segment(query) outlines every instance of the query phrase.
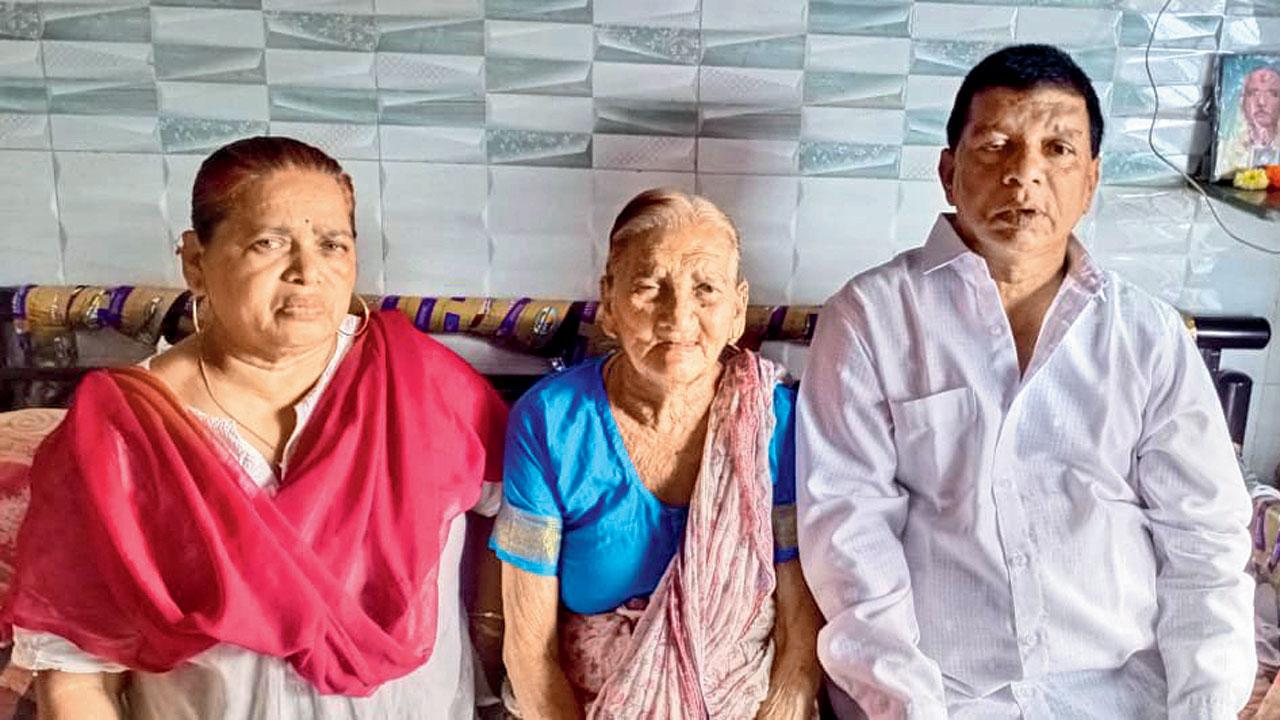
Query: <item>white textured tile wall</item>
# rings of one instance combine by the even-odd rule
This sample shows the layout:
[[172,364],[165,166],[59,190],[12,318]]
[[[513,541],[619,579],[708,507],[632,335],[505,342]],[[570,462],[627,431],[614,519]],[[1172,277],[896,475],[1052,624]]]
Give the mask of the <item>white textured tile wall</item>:
[[[1200,162],[1208,135],[1206,100],[1217,52],[1280,50],[1280,7],[1275,0],[1176,0],[1161,19],[1150,63],[1159,88],[1148,87],[1143,48],[1164,0],[1000,0],[957,2],[804,0],[175,0],[106,3],[22,2],[0,4],[0,244],[0,284],[181,282],[171,246],[188,223],[190,183],[202,158],[221,143],[255,133],[289,134],[315,144],[342,160],[356,183],[362,290],[406,293],[592,296],[614,214],[637,191],[660,184],[696,190],[721,203],[742,228],[745,260],[756,302],[819,302],[850,276],[922,241],[944,201],[935,175],[948,110],[964,72],[987,52],[1010,42],[1054,42],[1066,47],[1094,78],[1108,117],[1104,186],[1078,232],[1105,264],[1187,310],[1262,315],[1280,326],[1280,263],[1230,240],[1146,145],[1157,96],[1156,146],[1186,167]],[[1280,352],[1228,355],[1257,382],[1248,457],[1267,475],[1280,460]],[[1237,231],[1280,248],[1277,227],[1225,212]]]

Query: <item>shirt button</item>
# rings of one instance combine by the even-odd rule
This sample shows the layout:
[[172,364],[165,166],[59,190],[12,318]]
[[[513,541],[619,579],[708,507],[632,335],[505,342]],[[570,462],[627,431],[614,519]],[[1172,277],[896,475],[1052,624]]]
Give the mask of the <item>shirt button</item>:
[[1028,564],[1028,560],[1027,556],[1021,553],[1015,553],[1010,556],[1010,562],[1011,566],[1018,569],[1025,568]]
[[1002,328],[998,325],[991,325],[988,329],[989,333],[993,336],[999,336],[1002,332]]
[[1007,477],[998,477],[995,482],[995,489],[1002,491],[1006,491],[1012,488],[1013,483],[1011,478]]
[[1039,635],[1035,633],[1027,633],[1020,637],[1020,643],[1027,648],[1033,648],[1039,643]]

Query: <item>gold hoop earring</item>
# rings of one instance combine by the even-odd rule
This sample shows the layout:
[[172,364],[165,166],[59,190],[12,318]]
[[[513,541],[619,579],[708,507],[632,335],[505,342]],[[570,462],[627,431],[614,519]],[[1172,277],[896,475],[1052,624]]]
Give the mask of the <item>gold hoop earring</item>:
[[202,296],[198,295],[192,295],[191,300],[191,316],[194,333],[198,335],[202,332],[198,317],[198,309]]
[[371,316],[371,312],[367,303],[361,295],[357,294],[354,297],[360,302],[363,312],[363,321],[355,332],[351,333],[344,332],[340,326],[338,330],[339,334],[350,337],[357,337],[361,335],[367,330]]

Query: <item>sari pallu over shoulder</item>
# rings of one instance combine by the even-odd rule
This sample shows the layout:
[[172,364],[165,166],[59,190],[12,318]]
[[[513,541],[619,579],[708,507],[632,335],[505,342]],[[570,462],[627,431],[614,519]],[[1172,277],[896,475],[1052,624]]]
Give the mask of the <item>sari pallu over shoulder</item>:
[[498,478],[505,407],[489,386],[457,357],[420,333],[398,314],[377,313],[336,371],[302,433],[278,493],[261,492],[158,377],[139,367],[92,373],[83,380],[65,422],[42,444],[33,464],[31,506],[19,536],[17,574],[4,611],[4,622],[62,636],[92,655],[143,671],[164,672],[220,642],[285,659],[322,693],[367,695],[383,683],[411,672],[430,657],[436,637],[438,562],[452,519],[476,504],[484,478]]
[[561,625],[561,646],[567,675],[594,720],[740,719],[753,717],[768,691],[773,652],[775,570],[771,521],[772,491],[768,453],[774,429],[773,386],[782,377],[778,366],[752,353],[742,351],[728,360],[709,414],[706,442],[682,545],[647,604],[633,602],[613,612],[587,616],[570,614]]

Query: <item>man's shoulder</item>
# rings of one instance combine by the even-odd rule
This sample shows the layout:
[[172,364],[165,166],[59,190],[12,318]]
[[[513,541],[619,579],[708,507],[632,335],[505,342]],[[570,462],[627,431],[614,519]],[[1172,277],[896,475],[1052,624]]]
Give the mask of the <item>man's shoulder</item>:
[[859,305],[872,304],[892,298],[900,298],[903,286],[912,283],[920,262],[920,257],[923,251],[923,246],[904,251],[888,261],[859,273],[846,282],[829,300],[827,304],[844,305]]
[[1112,270],[1101,270],[1104,281],[1102,298],[1109,315],[1127,330],[1152,338],[1169,335],[1172,329],[1182,326],[1182,316],[1174,306]]

